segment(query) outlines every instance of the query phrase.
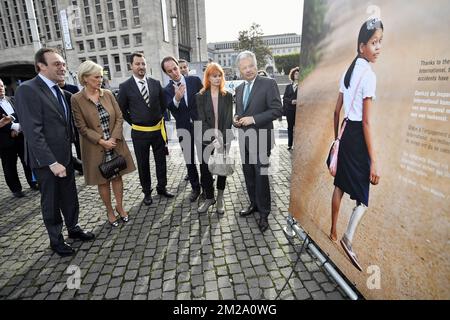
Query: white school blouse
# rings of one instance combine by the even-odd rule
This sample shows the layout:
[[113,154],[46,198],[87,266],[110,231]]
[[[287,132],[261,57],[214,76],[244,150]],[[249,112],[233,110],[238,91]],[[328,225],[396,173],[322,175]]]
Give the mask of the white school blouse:
[[[362,121],[363,109],[363,100],[366,98],[376,99],[376,76],[371,67],[369,62],[362,58],[358,58],[352,75],[349,88],[345,88],[344,81],[347,69],[343,75],[340,82],[340,92],[343,93],[343,100],[345,115],[352,121]],[[359,82],[360,83],[354,99],[355,89]],[[351,104],[354,100],[354,106],[352,109]]]

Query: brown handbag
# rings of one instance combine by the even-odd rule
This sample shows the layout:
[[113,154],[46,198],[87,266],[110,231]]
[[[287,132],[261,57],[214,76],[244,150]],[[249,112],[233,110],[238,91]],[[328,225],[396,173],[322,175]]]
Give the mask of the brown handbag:
[[118,154],[113,150],[113,154],[114,154],[112,159],[108,161],[106,161],[106,151],[104,157],[102,164],[99,165],[99,169],[101,174],[104,178],[109,180],[110,179],[115,176],[119,174],[119,172],[127,168],[127,166],[126,161],[124,157]]

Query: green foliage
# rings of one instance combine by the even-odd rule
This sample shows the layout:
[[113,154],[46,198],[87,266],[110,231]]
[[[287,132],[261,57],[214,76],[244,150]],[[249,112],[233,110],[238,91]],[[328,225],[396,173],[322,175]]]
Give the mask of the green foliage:
[[280,72],[283,70],[286,75],[289,74],[290,70],[295,67],[299,66],[300,58],[300,53],[296,53],[294,54],[282,55],[274,56],[275,64],[278,71]]
[[262,39],[263,33],[259,24],[253,23],[251,27],[247,30],[239,31],[238,43],[235,49],[238,51],[243,51],[248,50],[254,53],[256,56],[258,64],[258,69],[264,68],[266,64],[266,58],[272,56],[272,53],[268,46],[265,45]]
[[318,49],[318,45],[323,38],[325,37],[328,27],[325,23],[325,17],[327,6],[327,0],[304,0],[303,32],[302,30],[302,52],[300,58],[301,79],[307,76],[307,74],[313,70],[320,58],[320,53]]

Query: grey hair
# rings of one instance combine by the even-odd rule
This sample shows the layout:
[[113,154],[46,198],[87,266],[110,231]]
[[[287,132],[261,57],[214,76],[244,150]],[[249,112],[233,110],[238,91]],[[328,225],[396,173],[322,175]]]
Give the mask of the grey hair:
[[253,52],[249,51],[244,51],[240,53],[239,54],[236,59],[236,64],[239,68],[239,64],[241,60],[249,58],[253,59],[253,61],[256,68],[257,64],[257,61],[256,56]]

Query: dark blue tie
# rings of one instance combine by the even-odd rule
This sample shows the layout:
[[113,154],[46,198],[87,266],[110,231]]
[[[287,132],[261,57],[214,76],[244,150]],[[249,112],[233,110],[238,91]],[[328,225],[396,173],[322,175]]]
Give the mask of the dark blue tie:
[[63,101],[64,101],[64,98],[58,85],[54,85],[53,88],[54,89],[55,89],[60,108],[62,111],[64,115],[66,120],[67,120],[67,112],[66,107]]

